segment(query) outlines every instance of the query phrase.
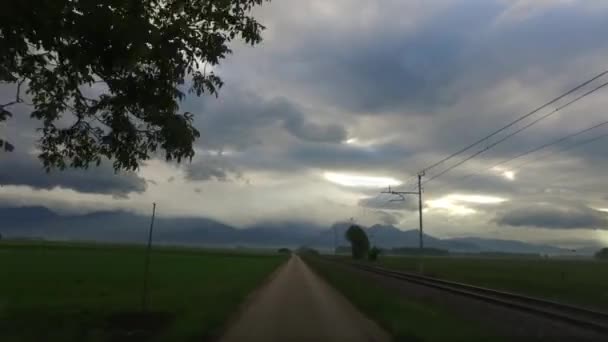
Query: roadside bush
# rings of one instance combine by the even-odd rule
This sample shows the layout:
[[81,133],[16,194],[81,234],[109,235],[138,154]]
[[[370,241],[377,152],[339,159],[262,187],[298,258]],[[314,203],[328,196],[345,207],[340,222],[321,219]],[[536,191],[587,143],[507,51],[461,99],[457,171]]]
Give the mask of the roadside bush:
[[595,258],[597,259],[604,260],[608,260],[608,248],[603,248],[595,254]]
[[368,259],[371,261],[376,261],[381,253],[382,253],[382,250],[379,248],[375,246],[371,248],[368,254]]

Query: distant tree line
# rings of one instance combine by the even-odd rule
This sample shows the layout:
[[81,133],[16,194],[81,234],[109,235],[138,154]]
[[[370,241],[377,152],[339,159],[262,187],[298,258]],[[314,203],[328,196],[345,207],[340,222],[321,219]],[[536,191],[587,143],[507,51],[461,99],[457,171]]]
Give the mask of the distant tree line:
[[429,248],[407,247],[401,247],[397,248],[392,248],[387,252],[394,255],[418,255],[439,256],[446,256],[450,254],[448,250],[433,248]]
[[[382,254],[387,255],[395,255],[414,256],[418,255],[439,256],[445,256],[450,255],[449,251],[447,250],[432,248],[425,248],[421,249],[417,247],[399,247],[387,249],[374,246],[367,252],[368,259],[373,260],[377,259],[378,256]],[[338,246],[335,250],[335,254],[353,254],[353,246]]]

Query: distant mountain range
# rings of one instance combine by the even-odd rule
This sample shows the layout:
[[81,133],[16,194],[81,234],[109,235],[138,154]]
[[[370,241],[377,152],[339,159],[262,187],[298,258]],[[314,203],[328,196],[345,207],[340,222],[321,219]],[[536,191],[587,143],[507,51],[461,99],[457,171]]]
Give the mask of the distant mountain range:
[[[350,223],[337,223],[329,228],[303,222],[272,222],[239,229],[208,218],[161,218],[155,220],[154,241],[157,243],[179,245],[268,247],[291,247],[306,246],[323,249],[331,249],[336,245],[349,245],[343,236]],[[17,208],[0,208],[0,234],[6,238],[40,238],[54,240],[79,240],[130,243],[142,243],[146,242],[150,218],[123,211],[98,212],[81,215],[59,215],[44,207],[21,207]],[[490,239],[472,237],[448,239],[440,239],[424,234],[425,247],[437,248],[466,253],[491,252],[557,254],[573,254],[568,250],[549,245],[531,244],[519,241]],[[419,243],[419,230],[402,230],[390,225],[375,225],[365,229],[373,244],[384,248],[407,247],[417,247]],[[588,254],[597,249],[590,247],[580,253]]]

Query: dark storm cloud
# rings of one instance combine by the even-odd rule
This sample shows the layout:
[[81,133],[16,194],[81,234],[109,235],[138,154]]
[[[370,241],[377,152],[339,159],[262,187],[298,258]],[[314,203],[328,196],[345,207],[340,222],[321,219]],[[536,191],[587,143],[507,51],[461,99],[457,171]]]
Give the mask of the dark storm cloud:
[[[196,180],[207,180],[214,179],[222,181],[230,178],[230,175],[235,176],[246,174],[250,170],[282,172],[293,172],[311,169],[318,169],[336,171],[380,172],[387,176],[387,169],[403,167],[405,160],[413,154],[407,148],[393,144],[383,144],[370,147],[341,143],[314,141],[300,140],[288,142],[281,142],[264,146],[260,145],[252,145],[242,146],[244,150],[233,153],[223,153],[219,151],[217,156],[197,155],[193,163],[186,166],[188,178]],[[331,126],[323,126],[326,128],[310,130],[323,135],[333,135]],[[273,139],[273,132],[269,132],[266,139]]]
[[[49,190],[58,187],[85,193],[107,194],[119,197],[124,197],[132,192],[141,193],[145,191],[147,186],[146,180],[134,173],[128,172],[115,173],[110,163],[106,162],[97,167],[92,167],[87,170],[75,169],[68,169],[61,171],[56,170],[47,174],[44,170],[40,161],[34,156],[17,151],[9,154],[1,153],[0,160],[0,185],[28,186],[37,189]],[[23,145],[18,145],[23,149]]]
[[593,209],[580,205],[573,204],[569,205],[541,203],[524,206],[514,208],[499,214],[496,218],[496,223],[503,226],[526,227],[552,228],[557,229],[572,229],[583,228],[608,229],[608,215]]
[[231,181],[231,180],[240,178],[241,174],[235,166],[228,160],[222,156],[206,156],[204,157],[198,157],[193,163],[186,166],[186,177],[191,180],[200,181],[208,181],[213,180],[221,182]]
[[344,141],[347,135],[345,128],[336,124],[325,125],[325,126],[309,122],[307,122],[302,114],[297,115],[291,115],[284,120],[283,127],[294,136],[306,141],[326,143],[338,143]]
[[378,145],[371,147],[343,144],[324,145],[320,144],[301,144],[291,148],[285,152],[286,159],[298,162],[302,165],[310,167],[317,167],[327,169],[351,169],[374,170],[385,169],[389,166],[402,163],[405,158],[411,156],[411,152],[403,146],[391,144]]
[[220,98],[204,98],[201,103],[202,107],[197,107],[194,103],[190,103],[191,111],[199,114],[196,118],[196,124],[201,132],[200,145],[212,149],[232,149],[241,150],[252,145],[260,144],[266,140],[270,131],[274,134],[282,130],[303,141],[325,143],[340,143],[346,139],[347,133],[344,126],[337,124],[320,124],[310,121],[298,107],[284,98],[275,98],[268,100],[250,92],[240,90],[236,87],[223,89]]

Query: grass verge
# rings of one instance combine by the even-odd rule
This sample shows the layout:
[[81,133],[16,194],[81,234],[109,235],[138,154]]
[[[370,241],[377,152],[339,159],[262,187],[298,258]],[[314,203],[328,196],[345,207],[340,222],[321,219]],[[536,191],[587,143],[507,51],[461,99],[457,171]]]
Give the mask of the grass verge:
[[395,291],[375,283],[372,278],[354,270],[318,258],[310,257],[305,260],[313,269],[344,295],[356,306],[369,317],[377,322],[393,336],[396,341],[474,341],[483,340],[500,341],[496,334],[481,327],[478,322],[459,317],[444,307],[418,300],[406,298]]
[[381,266],[397,270],[402,270],[410,272],[418,272],[431,276],[475,285],[525,294],[571,304],[585,306],[608,311],[608,262],[589,260],[575,260],[528,258],[484,258],[462,257],[385,257],[380,260]]

